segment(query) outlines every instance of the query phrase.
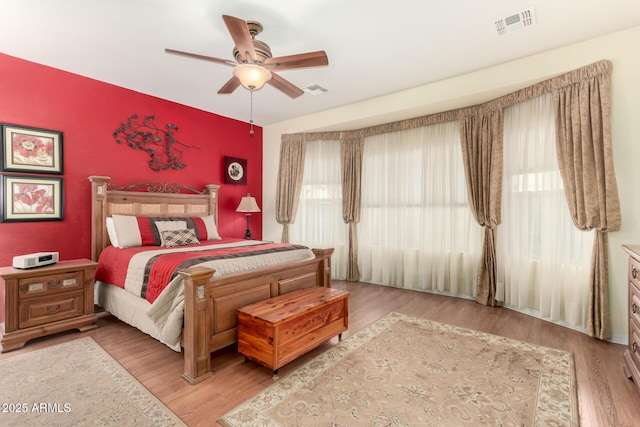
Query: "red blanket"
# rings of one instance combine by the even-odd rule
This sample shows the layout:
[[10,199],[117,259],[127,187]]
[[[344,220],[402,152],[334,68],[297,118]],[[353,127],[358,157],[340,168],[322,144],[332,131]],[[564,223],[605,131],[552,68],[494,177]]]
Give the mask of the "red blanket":
[[[288,244],[251,242],[249,246],[214,248],[218,246],[242,241],[234,239],[223,239],[225,240],[205,241],[198,245],[183,246],[175,248],[166,248],[154,246],[139,247],[122,249],[110,246],[104,249],[101,253],[96,273],[96,280],[112,284],[129,290],[153,303],[158,296],[170,281],[177,275],[179,270],[210,261],[235,258],[242,258],[279,252],[308,249],[303,246]],[[142,277],[142,284],[131,285],[131,276],[137,276]],[[139,254],[145,255],[145,252],[149,255],[140,257],[145,261],[137,265],[134,257]]]

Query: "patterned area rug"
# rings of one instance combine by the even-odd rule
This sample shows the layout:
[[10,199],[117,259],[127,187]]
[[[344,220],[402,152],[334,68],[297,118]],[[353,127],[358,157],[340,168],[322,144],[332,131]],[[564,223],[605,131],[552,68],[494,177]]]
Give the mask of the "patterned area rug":
[[186,426],[183,422],[156,398],[90,337],[86,337],[58,345],[0,360],[0,425],[5,426],[174,426]]
[[353,336],[333,347],[222,417],[219,421],[224,426],[460,426],[466,425],[519,426],[577,426],[579,423],[573,354],[422,319],[391,313]]

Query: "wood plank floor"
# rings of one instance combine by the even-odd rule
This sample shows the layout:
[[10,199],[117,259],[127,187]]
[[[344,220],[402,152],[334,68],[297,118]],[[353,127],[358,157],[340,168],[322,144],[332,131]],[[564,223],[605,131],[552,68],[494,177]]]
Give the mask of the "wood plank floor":
[[[640,395],[634,383],[626,378],[622,367],[624,346],[593,339],[581,333],[506,309],[486,307],[468,300],[369,284],[335,281],[334,288],[350,290],[349,330],[342,335],[346,338],[392,311],[486,332],[510,338],[573,352],[575,361],[579,401],[581,426],[634,426],[640,419]],[[197,385],[190,385],[181,378],[183,366],[181,355],[109,315],[101,315],[98,329],[82,333],[69,332],[29,342],[25,348],[0,355],[4,358],[89,335],[117,360],[155,395],[190,426],[215,426],[217,418],[274,382],[270,371],[253,363],[246,363],[233,346],[215,353],[213,359],[214,372],[213,377]],[[336,343],[336,338],[279,370],[281,377]]]

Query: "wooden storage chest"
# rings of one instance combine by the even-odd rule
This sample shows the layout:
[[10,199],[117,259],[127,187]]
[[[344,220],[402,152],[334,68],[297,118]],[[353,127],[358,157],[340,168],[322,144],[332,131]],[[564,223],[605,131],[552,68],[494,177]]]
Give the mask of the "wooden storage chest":
[[237,310],[238,322],[238,351],[248,359],[255,361],[273,370],[275,377],[279,368],[337,335],[341,338],[341,333],[348,329],[348,300],[349,292],[325,287],[314,287],[299,290],[243,307]]

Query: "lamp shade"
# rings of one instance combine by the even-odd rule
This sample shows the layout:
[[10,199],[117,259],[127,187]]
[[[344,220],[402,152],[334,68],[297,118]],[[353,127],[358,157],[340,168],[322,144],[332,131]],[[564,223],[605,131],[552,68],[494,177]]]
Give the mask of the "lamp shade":
[[242,86],[249,90],[259,90],[264,86],[266,82],[270,80],[272,76],[270,71],[258,65],[250,64],[239,64],[234,67],[233,71],[233,75],[240,80]]
[[241,201],[236,211],[239,212],[259,212],[261,211],[254,197],[249,195],[242,197]]

